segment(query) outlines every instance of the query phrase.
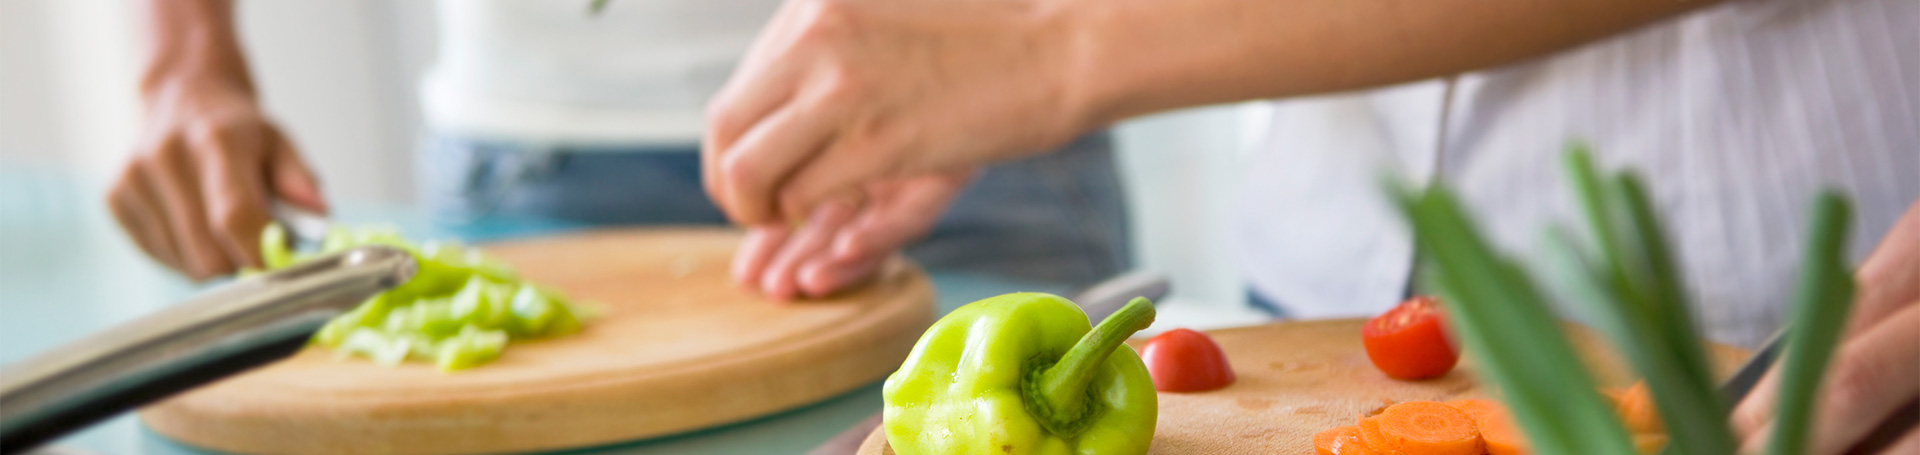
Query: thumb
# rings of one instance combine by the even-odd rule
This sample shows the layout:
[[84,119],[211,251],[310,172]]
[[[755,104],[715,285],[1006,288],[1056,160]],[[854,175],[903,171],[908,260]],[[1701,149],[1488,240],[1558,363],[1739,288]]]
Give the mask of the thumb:
[[322,214],[328,213],[328,205],[320,190],[318,181],[286,135],[275,132],[268,162],[272,191],[281,200],[293,205]]

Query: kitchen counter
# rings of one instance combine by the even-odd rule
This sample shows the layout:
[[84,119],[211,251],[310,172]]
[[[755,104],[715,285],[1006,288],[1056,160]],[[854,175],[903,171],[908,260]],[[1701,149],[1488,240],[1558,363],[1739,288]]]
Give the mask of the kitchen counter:
[[[0,171],[0,365],[8,364],[182,300],[202,288],[166,271],[143,256],[119,230],[106,211],[100,192],[58,172],[8,165]],[[569,452],[577,454],[804,453],[882,408],[879,381],[854,391],[813,405],[741,423],[683,434]],[[393,223],[414,238],[460,238],[475,241],[562,232],[583,227],[550,220],[481,220],[460,228],[437,226],[420,213],[403,207],[368,204],[339,203],[335,218],[344,223]],[[52,444],[83,453],[124,454],[181,454],[208,453],[156,435],[127,413]],[[1063,285],[1015,281],[1000,277],[928,270],[937,288],[939,313],[980,298],[1012,291],[1071,292]]]

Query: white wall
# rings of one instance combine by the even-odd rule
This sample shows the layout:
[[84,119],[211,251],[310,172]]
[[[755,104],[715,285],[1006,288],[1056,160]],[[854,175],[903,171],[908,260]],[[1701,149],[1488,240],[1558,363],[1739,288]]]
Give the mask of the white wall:
[[[432,5],[425,1],[344,0],[242,1],[239,12],[242,35],[267,108],[316,164],[328,195],[340,202],[404,203],[411,200],[412,152],[420,133],[413,85],[433,53]],[[142,35],[137,1],[114,0],[0,0],[0,164],[43,163],[79,174],[90,187],[102,188],[138,140],[139,122],[135,89]],[[1245,108],[1225,107],[1183,112],[1131,122],[1119,128],[1124,174],[1132,198],[1136,256],[1142,268],[1170,272],[1182,298],[1223,305],[1238,304],[1243,288],[1229,256],[1234,154],[1245,143]]]
[[[363,0],[240,1],[239,24],[265,106],[319,167],[329,196],[343,200],[399,202],[410,200],[411,153],[418,124],[411,95],[413,82],[429,57],[432,29],[427,2]],[[136,0],[11,0],[0,3],[0,158],[63,164],[97,186],[104,185],[140,137],[136,83],[144,33]]]

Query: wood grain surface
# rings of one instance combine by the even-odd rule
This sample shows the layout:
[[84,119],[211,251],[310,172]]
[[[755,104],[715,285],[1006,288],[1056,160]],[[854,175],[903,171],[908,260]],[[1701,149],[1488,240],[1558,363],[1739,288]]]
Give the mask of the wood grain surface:
[[[1149,454],[1180,455],[1217,454],[1258,454],[1309,455],[1315,453],[1310,439],[1314,433],[1339,426],[1353,425],[1358,417],[1372,414],[1393,403],[1415,400],[1442,400],[1483,396],[1468,359],[1448,375],[1428,381],[1401,381],[1388,378],[1371,365],[1362,348],[1360,334],[1363,318],[1282,323],[1209,331],[1226,353],[1238,381],[1225,389],[1196,393],[1159,393],[1159,417]],[[1568,332],[1601,385],[1626,385],[1632,381],[1629,369],[1606,349],[1600,337],[1583,328],[1570,326]],[[1749,355],[1742,349],[1717,345],[1711,348],[1718,376],[1727,376]],[[860,455],[893,454],[880,428],[875,430],[860,447]],[[1137,347],[1141,340],[1130,342]]]
[[816,402],[876,381],[895,370],[932,319],[934,296],[928,277],[903,259],[896,259],[869,285],[830,299],[777,304],[731,285],[728,265],[740,235],[715,229],[597,231],[487,245],[483,249],[515,266],[527,279],[560,289],[576,299],[598,303],[606,312],[575,336],[513,344],[497,362],[471,370],[444,374],[424,362],[389,368],[311,348],[289,359],[173,398],[141,411],[142,419],[156,431],[189,444],[230,452],[292,454],[415,454],[524,452],[628,441],[735,422]]

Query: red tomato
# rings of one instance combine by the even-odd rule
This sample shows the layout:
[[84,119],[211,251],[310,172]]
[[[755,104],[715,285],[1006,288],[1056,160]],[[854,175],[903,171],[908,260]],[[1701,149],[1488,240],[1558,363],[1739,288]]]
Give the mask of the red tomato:
[[1390,377],[1407,380],[1427,379],[1444,375],[1454,367],[1458,360],[1458,355],[1444,329],[1439,304],[1433,297],[1415,296],[1387,312],[1368,321],[1363,329],[1363,339],[1366,352],[1374,365]]
[[1236,378],[1223,352],[1211,338],[1200,332],[1182,328],[1172,330],[1153,337],[1145,344],[1142,354],[1156,390],[1170,392],[1196,392],[1218,389],[1231,384]]

